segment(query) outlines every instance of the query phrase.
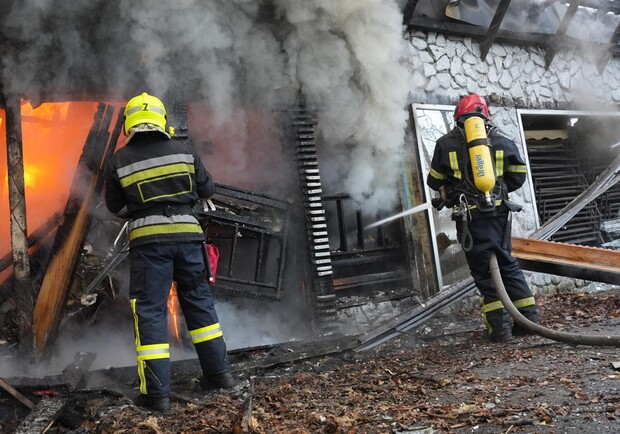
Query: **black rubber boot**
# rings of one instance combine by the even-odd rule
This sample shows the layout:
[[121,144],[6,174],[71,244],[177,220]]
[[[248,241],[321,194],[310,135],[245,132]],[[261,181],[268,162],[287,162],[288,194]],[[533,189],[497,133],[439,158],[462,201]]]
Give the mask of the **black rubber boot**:
[[203,391],[207,391],[222,390],[232,390],[236,387],[236,383],[230,371],[226,371],[222,373],[209,376],[203,376],[200,381],[200,385]]
[[492,342],[501,343],[512,341],[514,338],[511,331],[512,329],[512,323],[508,314],[504,309],[497,309],[485,314],[485,324],[487,328],[489,340]]
[[[514,327],[513,325],[512,332],[513,336],[520,336],[537,335],[533,331],[521,326],[515,322]],[[520,310],[520,313],[525,317],[532,322],[536,324],[540,324],[536,310]]]
[[166,413],[170,411],[171,407],[170,401],[168,397],[149,397],[148,395],[140,394],[133,402],[138,406],[143,407],[150,410],[161,413]]
[[489,337],[490,341],[494,343],[506,343],[514,340],[514,336],[510,330],[503,330],[503,331],[490,334]]

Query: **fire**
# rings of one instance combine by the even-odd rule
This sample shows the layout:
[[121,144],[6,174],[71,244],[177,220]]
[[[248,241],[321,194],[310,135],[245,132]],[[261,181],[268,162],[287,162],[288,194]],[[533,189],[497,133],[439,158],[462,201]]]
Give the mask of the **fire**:
[[[40,171],[39,167],[34,166],[30,166],[25,168],[24,173],[24,182],[26,187],[35,187],[36,185],[37,176]],[[7,177],[8,179],[8,174]]]
[[176,284],[174,281],[171,286],[170,293],[167,303],[168,311],[169,315],[168,320],[169,333],[174,337],[175,341],[179,342],[181,338],[180,331],[180,306],[177,295]]
[[[75,102],[45,103],[35,107],[23,100],[21,105],[22,127],[22,139],[26,204],[26,215],[29,233],[34,232],[37,228],[46,223],[53,214],[63,209],[69,196],[72,181],[97,108],[97,102]],[[5,152],[0,154],[0,174],[2,182],[0,188],[0,255],[6,254],[10,249],[10,241],[7,157]],[[4,112],[0,112],[0,147],[6,150],[6,125]]]
[[[24,168],[24,183],[27,188],[36,186],[39,173],[40,173],[40,168],[31,165]],[[5,175],[3,187],[5,191],[8,187],[8,171]]]

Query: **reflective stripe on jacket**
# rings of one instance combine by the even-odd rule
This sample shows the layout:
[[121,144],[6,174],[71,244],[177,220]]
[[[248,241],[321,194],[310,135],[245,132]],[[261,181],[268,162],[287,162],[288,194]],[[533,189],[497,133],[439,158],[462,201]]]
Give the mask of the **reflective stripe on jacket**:
[[[468,151],[464,135],[457,126],[454,129],[438,139],[435,148],[426,182],[431,189],[436,190],[445,185],[451,186],[453,190],[468,191],[473,195],[478,194],[473,185],[473,177],[468,156],[463,154]],[[501,179],[496,185],[496,189],[504,183],[508,193],[521,188],[526,178],[526,164],[520,155],[516,143],[498,132],[496,128],[492,127],[489,133],[490,142],[492,146],[491,150],[496,178]],[[501,205],[501,200],[495,202],[496,206]],[[495,197],[502,200],[502,197]]]
[[193,147],[187,142],[167,138],[160,133],[137,133],[126,146],[118,150],[110,160],[106,174],[106,205],[111,212],[118,214],[126,207],[129,218],[134,214],[129,226],[130,247],[153,242],[169,242],[204,241],[204,233],[197,219],[189,213],[173,213],[164,215],[161,211],[165,206],[186,208],[201,198],[209,198],[214,192],[214,186],[211,176],[206,170]]

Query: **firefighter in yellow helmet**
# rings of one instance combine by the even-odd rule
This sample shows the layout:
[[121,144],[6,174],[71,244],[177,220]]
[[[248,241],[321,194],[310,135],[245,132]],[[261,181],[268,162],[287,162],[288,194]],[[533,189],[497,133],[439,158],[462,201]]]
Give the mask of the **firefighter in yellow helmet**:
[[496,254],[503,282],[512,301],[522,314],[531,321],[538,323],[537,309],[534,297],[515,258],[511,255],[511,212],[520,210],[521,206],[510,201],[508,194],[522,186],[526,178],[526,167],[514,142],[502,134],[489,123],[489,111],[485,99],[475,93],[461,98],[454,111],[455,126],[451,131],[437,140],[426,184],[432,189],[441,192],[441,200],[434,199],[433,204],[440,209],[445,206],[453,209],[452,218],[457,224],[457,236],[465,254],[472,276],[481,295],[481,310],[490,340],[494,342],[506,342],[512,340],[514,335],[527,334],[527,330],[512,322],[494,288],[489,267],[491,252]]
[[159,99],[145,92],[127,101],[124,113],[124,131],[127,137],[126,145],[117,151],[110,160],[107,170],[105,199],[107,207],[112,213],[129,219],[130,275],[130,302],[133,315],[140,393],[137,403],[156,411],[165,412],[169,410],[170,370],[170,356],[167,323],[167,302],[172,282],[176,282],[179,301],[203,371],[202,389],[229,389],[234,387],[223,334],[206,277],[205,234],[193,212],[193,206],[200,199],[208,199],[215,191],[213,180],[190,143],[185,141],[171,140],[174,131],[168,126],[165,106]]

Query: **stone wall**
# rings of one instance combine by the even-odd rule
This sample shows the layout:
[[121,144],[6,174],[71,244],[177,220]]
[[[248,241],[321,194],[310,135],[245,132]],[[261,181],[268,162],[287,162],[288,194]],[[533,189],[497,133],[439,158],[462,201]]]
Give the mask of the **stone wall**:
[[616,106],[620,101],[620,59],[612,58],[602,73],[598,71],[595,58],[589,58],[589,54],[575,51],[561,51],[556,54],[549,68],[545,69],[545,49],[530,46],[524,47],[497,43],[493,44],[485,60],[481,61],[479,43],[469,38],[448,37],[443,34],[416,32],[407,35],[410,47],[407,59],[409,69],[412,73],[411,98],[413,102],[425,102],[437,104],[454,104],[460,96],[469,93],[477,93],[487,96],[491,101],[499,106],[521,108],[550,109],[572,108],[601,110],[601,104]]
[[[520,46],[497,43],[493,44],[485,60],[481,60],[480,44],[472,39],[448,36],[438,33],[415,32],[406,35],[409,45],[409,52],[406,61],[412,77],[409,100],[413,103],[444,104],[454,105],[460,97],[469,93],[478,93],[488,98],[491,104],[490,111],[492,123],[517,142],[523,155],[517,109],[566,110],[602,111],[611,110],[617,111],[620,103],[620,59],[612,58],[601,73],[597,67],[597,58],[588,53],[573,51],[558,51],[548,69],[544,68],[546,49],[530,46]],[[514,236],[526,236],[536,229],[534,201],[528,183],[512,195],[515,200],[524,205],[524,211],[514,215],[513,232]],[[529,283],[536,292],[551,293],[593,287],[589,282],[536,273],[526,272]]]
[[[577,52],[558,52],[549,68],[545,69],[545,49],[497,44],[492,46],[485,60],[481,61],[479,43],[469,38],[447,37],[443,34],[416,32],[407,35],[409,50],[406,62],[411,74],[410,103],[454,105],[460,97],[469,93],[479,93],[491,101],[490,112],[493,124],[515,140],[523,154],[517,109],[566,110],[617,110],[620,102],[620,59],[612,58],[601,75],[596,66],[596,60]],[[403,301],[366,302],[340,309],[338,315],[345,331],[354,333],[374,326],[404,310]],[[528,281],[535,293],[545,294],[569,291],[602,289],[600,285],[580,280],[539,273],[524,272]],[[514,215],[513,235],[526,236],[536,229],[534,201],[527,184],[511,196],[524,206],[524,211]],[[479,295],[475,290],[458,303],[455,303],[445,310],[479,309]]]

